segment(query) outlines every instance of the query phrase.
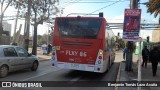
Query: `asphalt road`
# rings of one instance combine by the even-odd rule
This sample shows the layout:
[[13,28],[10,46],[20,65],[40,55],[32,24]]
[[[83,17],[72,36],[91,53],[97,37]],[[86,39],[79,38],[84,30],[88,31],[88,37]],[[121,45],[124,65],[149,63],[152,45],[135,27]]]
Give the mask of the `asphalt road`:
[[[108,72],[107,72],[103,74],[96,73],[90,72],[79,71],[69,70],[53,68],[50,63],[50,61],[48,61],[40,62],[40,64],[38,70],[34,72],[35,71],[25,70],[19,71],[11,73],[5,78],[0,78],[0,81],[54,81],[53,84],[57,82],[56,81],[66,81],[66,82],[58,82],[58,83],[63,85],[67,82],[67,81],[72,83],[70,84],[75,84],[79,82],[79,81],[92,81],[97,83],[95,84],[101,84],[98,82],[107,81],[115,81],[117,76],[119,66],[119,62],[121,58],[122,60],[121,54],[117,53],[116,55],[116,59],[114,63]],[[114,90],[114,87],[80,87],[76,86],[74,87],[52,87],[34,88],[0,88],[0,90],[34,90],[68,90],[102,90]],[[87,85],[91,84],[88,82]]]

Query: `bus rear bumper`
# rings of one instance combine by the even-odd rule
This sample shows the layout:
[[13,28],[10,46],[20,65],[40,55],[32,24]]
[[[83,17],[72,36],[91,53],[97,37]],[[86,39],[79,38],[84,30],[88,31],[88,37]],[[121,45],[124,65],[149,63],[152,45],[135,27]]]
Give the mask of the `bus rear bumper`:
[[73,63],[59,62],[55,63],[57,62],[52,62],[52,66],[54,66],[58,68],[65,69],[78,70],[83,71],[87,71],[100,73],[104,73],[106,70],[105,71],[104,66],[100,65],[96,65],[86,64],[81,64]]

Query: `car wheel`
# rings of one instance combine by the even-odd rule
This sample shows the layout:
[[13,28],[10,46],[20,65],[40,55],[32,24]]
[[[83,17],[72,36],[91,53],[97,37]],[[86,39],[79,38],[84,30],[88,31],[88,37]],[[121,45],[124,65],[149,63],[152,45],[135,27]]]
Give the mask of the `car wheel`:
[[38,67],[38,62],[36,61],[34,62],[33,63],[33,64],[31,68],[32,71],[36,71]]
[[0,77],[6,77],[8,75],[8,71],[9,71],[7,66],[5,65],[4,65],[0,67]]

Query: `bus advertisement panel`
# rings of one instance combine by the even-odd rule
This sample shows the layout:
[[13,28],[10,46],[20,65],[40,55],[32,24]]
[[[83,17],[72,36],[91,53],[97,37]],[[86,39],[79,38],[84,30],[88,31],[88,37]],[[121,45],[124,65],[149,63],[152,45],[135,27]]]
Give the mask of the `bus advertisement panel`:
[[123,24],[123,40],[128,41],[138,41],[139,39],[140,24],[141,14],[141,9],[125,9],[124,26]]

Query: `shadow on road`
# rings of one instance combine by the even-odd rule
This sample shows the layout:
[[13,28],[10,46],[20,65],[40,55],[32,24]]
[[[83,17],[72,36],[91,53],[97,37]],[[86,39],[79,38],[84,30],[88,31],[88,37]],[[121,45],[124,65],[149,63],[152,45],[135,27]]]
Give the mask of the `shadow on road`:
[[109,75],[111,75],[109,74],[114,72],[113,76],[116,76],[118,72],[119,64],[119,62],[113,62],[115,63],[111,66],[109,71],[107,71],[104,73],[89,72],[85,71],[72,70],[66,74],[63,75],[63,77],[68,78],[72,78],[70,79],[75,78],[80,78],[78,79],[83,81],[83,80],[87,81],[85,80],[90,81],[97,81],[105,79],[103,78],[105,77]]

